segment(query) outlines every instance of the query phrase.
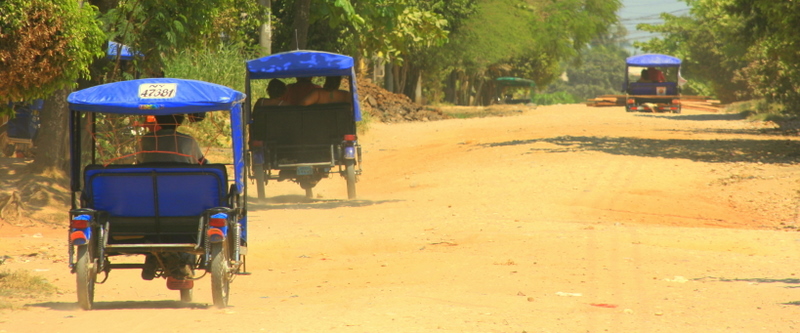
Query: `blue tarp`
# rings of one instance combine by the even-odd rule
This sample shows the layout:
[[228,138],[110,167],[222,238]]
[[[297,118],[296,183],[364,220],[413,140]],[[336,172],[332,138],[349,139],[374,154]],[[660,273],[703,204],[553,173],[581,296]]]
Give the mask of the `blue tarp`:
[[78,111],[124,114],[155,115],[182,114],[230,110],[235,176],[236,185],[239,193],[244,193],[244,141],[243,136],[244,122],[241,104],[246,97],[243,93],[221,85],[202,81],[171,78],[149,78],[111,83],[92,87],[71,93],[67,99],[71,110]]
[[279,53],[264,57],[247,61],[247,80],[262,79],[325,76],[343,76],[348,77],[353,98],[354,117],[356,121],[361,121],[361,113],[355,80],[354,59],[349,56],[334,53],[315,51],[302,50]]
[[247,68],[250,79],[286,78],[295,77],[320,76],[352,76],[353,73],[354,61],[352,57],[339,54],[315,51],[295,51],[275,54],[257,59],[247,61]]
[[221,85],[201,81],[170,78],[149,78],[111,83],[92,87],[71,93],[67,99],[72,110],[124,114],[135,114],[158,115],[228,110],[241,103],[245,97],[243,93]]
[[644,55],[631,56],[626,59],[626,63],[628,66],[647,67],[679,67],[681,64],[681,60],[675,57],[659,54],[642,54]]
[[136,52],[132,51],[130,47],[122,44],[116,43],[118,42],[109,41],[108,45],[107,54],[107,58],[111,59],[115,59],[119,53],[121,60],[132,60],[136,56],[143,57],[143,54],[140,52]]

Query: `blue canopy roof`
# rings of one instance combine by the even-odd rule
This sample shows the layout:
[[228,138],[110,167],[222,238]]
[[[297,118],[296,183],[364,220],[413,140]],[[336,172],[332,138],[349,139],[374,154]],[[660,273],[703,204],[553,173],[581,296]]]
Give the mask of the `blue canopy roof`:
[[71,93],[67,100],[72,110],[83,111],[128,114],[140,114],[157,115],[225,110],[232,109],[234,105],[241,103],[245,97],[243,93],[221,85],[202,81],[171,78],[150,78],[117,82],[92,87]]
[[659,54],[644,54],[642,55],[632,56],[627,58],[625,63],[629,66],[648,67],[679,67],[681,64],[681,60],[675,57]]
[[136,56],[143,57],[144,55],[140,52],[136,52],[132,51],[130,47],[122,44],[116,43],[118,42],[109,41],[108,45],[107,54],[107,58],[112,59],[116,58],[119,50],[120,58],[122,60],[132,60]]
[[339,54],[316,51],[294,51],[274,54],[269,56],[247,61],[247,70],[251,79],[283,78],[292,77],[325,76],[352,76],[352,72],[354,65],[354,61],[352,57]]

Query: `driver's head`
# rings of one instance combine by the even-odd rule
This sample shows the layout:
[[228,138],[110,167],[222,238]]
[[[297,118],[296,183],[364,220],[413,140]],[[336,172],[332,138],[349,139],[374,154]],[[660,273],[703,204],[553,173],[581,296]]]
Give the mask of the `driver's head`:
[[173,115],[159,115],[155,117],[157,124],[161,126],[162,129],[174,129],[183,122],[184,118],[184,114],[177,114]]

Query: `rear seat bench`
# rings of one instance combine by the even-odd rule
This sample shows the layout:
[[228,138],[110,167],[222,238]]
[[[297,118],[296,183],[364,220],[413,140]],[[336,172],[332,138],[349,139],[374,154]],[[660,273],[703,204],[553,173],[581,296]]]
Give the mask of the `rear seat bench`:
[[170,243],[199,243],[198,236],[200,226],[200,218],[207,209],[217,207],[225,207],[228,195],[226,166],[222,164],[193,165],[173,163],[152,163],[136,165],[89,165],[84,170],[84,207],[96,210],[100,223],[109,222],[109,244]]
[[[259,140],[264,142],[273,150],[270,154],[280,154],[273,159],[292,159],[298,162],[317,162],[330,160],[330,146],[340,144],[345,134],[355,134],[356,130],[352,107],[351,103],[332,103],[303,106],[256,106],[253,111],[252,120],[250,127],[250,140]],[[309,148],[314,152],[302,152],[303,148]]]

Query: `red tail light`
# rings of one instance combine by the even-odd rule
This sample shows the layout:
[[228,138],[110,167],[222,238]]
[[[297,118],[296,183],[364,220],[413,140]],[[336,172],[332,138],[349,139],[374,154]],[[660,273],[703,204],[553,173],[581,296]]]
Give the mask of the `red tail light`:
[[146,122],[151,123],[155,123],[156,121],[155,116],[151,115],[148,115],[146,118]]
[[634,104],[635,102],[635,100],[633,99],[628,99],[627,102],[627,104]]
[[72,219],[70,222],[70,228],[79,229],[84,229],[88,227],[89,226],[89,222],[88,220],[80,219]]
[[673,101],[672,99],[672,104],[680,104],[681,102],[682,101],[678,99],[674,99]]
[[211,218],[209,224],[210,226],[215,227],[223,227],[227,226],[226,219],[220,218]]
[[344,137],[344,141],[356,141],[356,137],[357,138],[355,134],[345,134]]

